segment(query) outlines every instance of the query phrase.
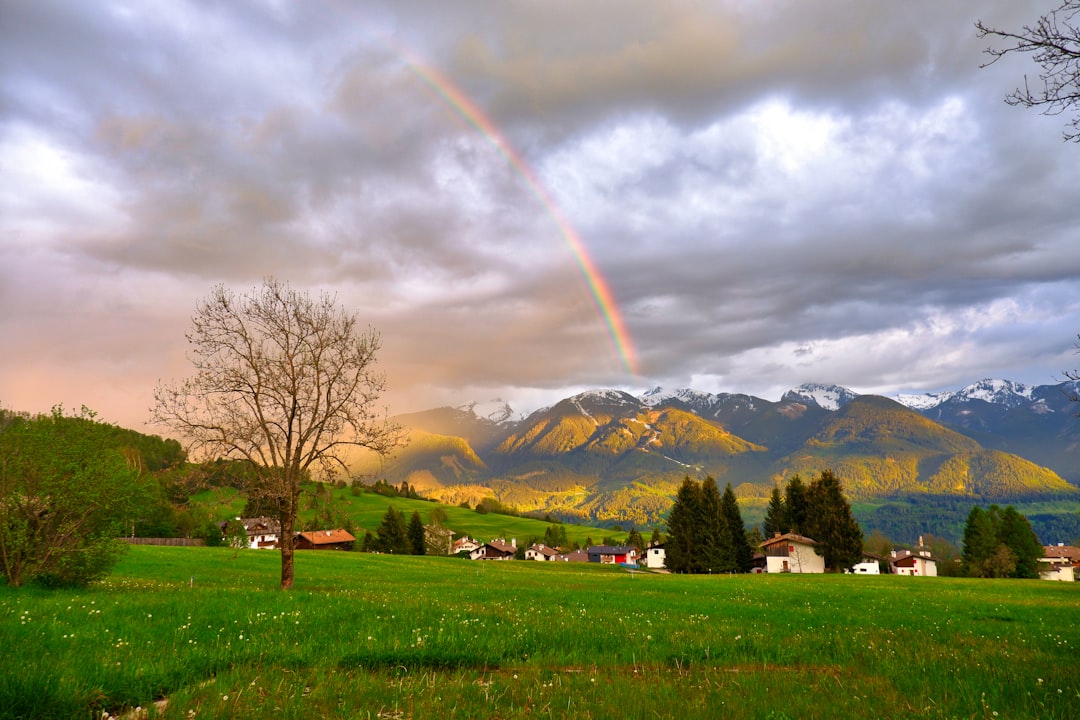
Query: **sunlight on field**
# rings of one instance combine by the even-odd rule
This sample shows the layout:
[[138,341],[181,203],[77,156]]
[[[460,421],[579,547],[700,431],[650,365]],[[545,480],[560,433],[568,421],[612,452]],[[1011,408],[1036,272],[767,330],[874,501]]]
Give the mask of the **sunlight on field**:
[[447,718],[816,717],[1075,717],[1080,688],[1076,638],[1065,618],[1078,617],[1080,590],[1062,583],[847,576],[661,576],[586,565],[379,556],[354,553],[302,553],[297,559],[297,588],[288,594],[277,589],[277,553],[213,548],[134,547],[109,580],[84,591],[0,590],[0,641],[15,651],[22,671],[0,679],[0,717],[96,717],[166,701],[152,710],[154,717],[308,718],[317,717]]

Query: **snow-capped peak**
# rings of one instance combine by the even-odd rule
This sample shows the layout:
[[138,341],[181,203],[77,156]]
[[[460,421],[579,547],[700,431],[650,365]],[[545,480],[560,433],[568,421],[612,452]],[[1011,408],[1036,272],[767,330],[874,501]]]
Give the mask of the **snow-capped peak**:
[[900,404],[917,411],[928,410],[941,404],[954,397],[956,393],[952,392],[939,392],[935,393],[913,394],[895,394],[891,398]]
[[810,402],[826,410],[837,410],[859,396],[850,390],[841,386],[812,383],[806,383],[786,392],[781,398],[781,402]]
[[985,379],[966,387],[956,393],[956,397],[981,400],[991,403],[1001,404],[1012,407],[1031,401],[1033,388],[1024,384],[1006,380],[996,379]]
[[1010,409],[1032,401],[1032,394],[1034,387],[1013,381],[997,379],[985,379],[954,392],[942,392],[919,394],[897,394],[892,399],[914,410],[928,410],[951,400],[967,401],[972,400],[979,400],[990,403],[1004,405]]

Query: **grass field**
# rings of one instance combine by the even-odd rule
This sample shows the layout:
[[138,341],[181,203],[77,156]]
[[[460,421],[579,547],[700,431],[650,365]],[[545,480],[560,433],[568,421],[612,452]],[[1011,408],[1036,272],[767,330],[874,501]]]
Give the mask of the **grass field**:
[[0,718],[101,718],[103,712],[169,718],[664,718],[1080,718],[1079,584],[879,576],[670,576],[579,565],[382,556],[353,553],[298,553],[295,591],[277,591],[279,557],[276,552],[209,548],[133,547],[108,580],[83,591],[0,588],[0,641],[8,651],[0,682]]
[[[399,497],[387,497],[371,493],[353,494],[349,488],[331,488],[333,507],[352,520],[360,536],[365,529],[375,533],[389,505],[404,514],[407,521],[414,511],[418,511],[425,523],[430,522],[430,512],[439,507],[447,514],[446,525],[457,533],[463,533],[485,541],[498,537],[508,539],[515,538],[523,543],[530,537],[542,538],[550,523],[538,519],[505,515],[496,513],[480,513],[470,509]],[[225,520],[240,516],[244,506],[243,496],[229,488],[202,491],[192,498],[192,503],[214,520]],[[597,545],[605,535],[624,539],[628,533],[581,525],[565,524],[568,541],[583,544],[591,537]],[[647,539],[651,533],[652,528],[638,528]],[[313,511],[305,510],[301,515],[301,521],[313,515]]]

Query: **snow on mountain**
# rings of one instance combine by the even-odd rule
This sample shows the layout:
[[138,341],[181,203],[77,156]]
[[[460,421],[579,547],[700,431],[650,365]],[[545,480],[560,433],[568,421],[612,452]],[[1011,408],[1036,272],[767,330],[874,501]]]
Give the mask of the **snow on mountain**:
[[473,402],[456,408],[465,412],[472,413],[475,417],[488,420],[497,424],[502,424],[515,421],[520,418],[509,404],[500,398],[485,402]]
[[892,396],[894,400],[910,408],[921,411],[929,410],[951,400],[981,400],[989,403],[1004,405],[1010,409],[1032,401],[1032,393],[1035,388],[1021,383],[998,379],[985,379],[954,392],[945,392],[918,394],[900,394]]
[[1006,380],[994,379],[985,379],[966,387],[956,393],[956,397],[970,400],[975,399],[997,404],[1001,404],[1011,408],[1031,401],[1033,388],[1024,384]]
[[953,392],[938,392],[936,393],[912,394],[897,394],[889,397],[893,400],[913,410],[922,411],[931,409],[950,399],[957,394]]
[[855,398],[859,395],[846,388],[840,386],[811,383],[806,383],[786,392],[781,398],[781,402],[809,402],[827,410],[837,410]]
[[756,409],[755,398],[748,395],[724,393],[717,394],[685,388],[670,391],[658,386],[640,396],[639,400],[647,406],[654,407],[673,400],[681,402],[703,417],[712,416],[718,413],[724,408],[728,410],[743,409],[752,411]]

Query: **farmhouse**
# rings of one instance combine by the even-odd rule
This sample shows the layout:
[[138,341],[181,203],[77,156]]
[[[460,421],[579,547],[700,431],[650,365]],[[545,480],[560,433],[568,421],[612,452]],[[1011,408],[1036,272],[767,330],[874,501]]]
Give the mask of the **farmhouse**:
[[295,541],[295,549],[300,550],[351,550],[355,541],[355,536],[343,529],[308,531],[297,533]]
[[1080,548],[1059,544],[1051,546],[1044,546],[1043,556],[1040,562],[1040,578],[1045,580],[1066,581],[1076,581],[1076,570],[1080,565]]
[[561,562],[589,562],[589,557],[587,551],[579,549],[565,554],[561,554],[554,557],[553,560]]
[[591,546],[586,549],[590,562],[605,564],[637,564],[638,552],[637,547],[631,546],[611,546],[601,545],[599,546]]
[[[236,518],[244,527],[247,537],[248,547],[253,549],[277,547],[280,531],[280,522],[265,516],[251,518]],[[224,534],[228,522],[219,524]]]
[[506,543],[505,539],[496,539],[484,544],[471,552],[470,556],[470,560],[513,560],[516,552],[516,539],[512,539],[510,543]]
[[824,573],[825,569],[824,558],[815,551],[816,541],[806,537],[792,533],[783,534],[777,533],[772,539],[763,542],[760,546],[766,561],[765,573]]
[[929,550],[920,548],[916,551],[904,550],[893,550],[890,555],[890,569],[894,574],[903,575],[931,577],[937,576],[936,560],[932,556]]
[[456,554],[460,552],[466,552],[471,553],[481,547],[481,543],[474,540],[468,536],[465,536],[454,541],[451,550],[451,554]]
[[558,550],[541,544],[534,544],[525,550],[525,559],[539,561],[552,561],[557,559],[559,555]]

